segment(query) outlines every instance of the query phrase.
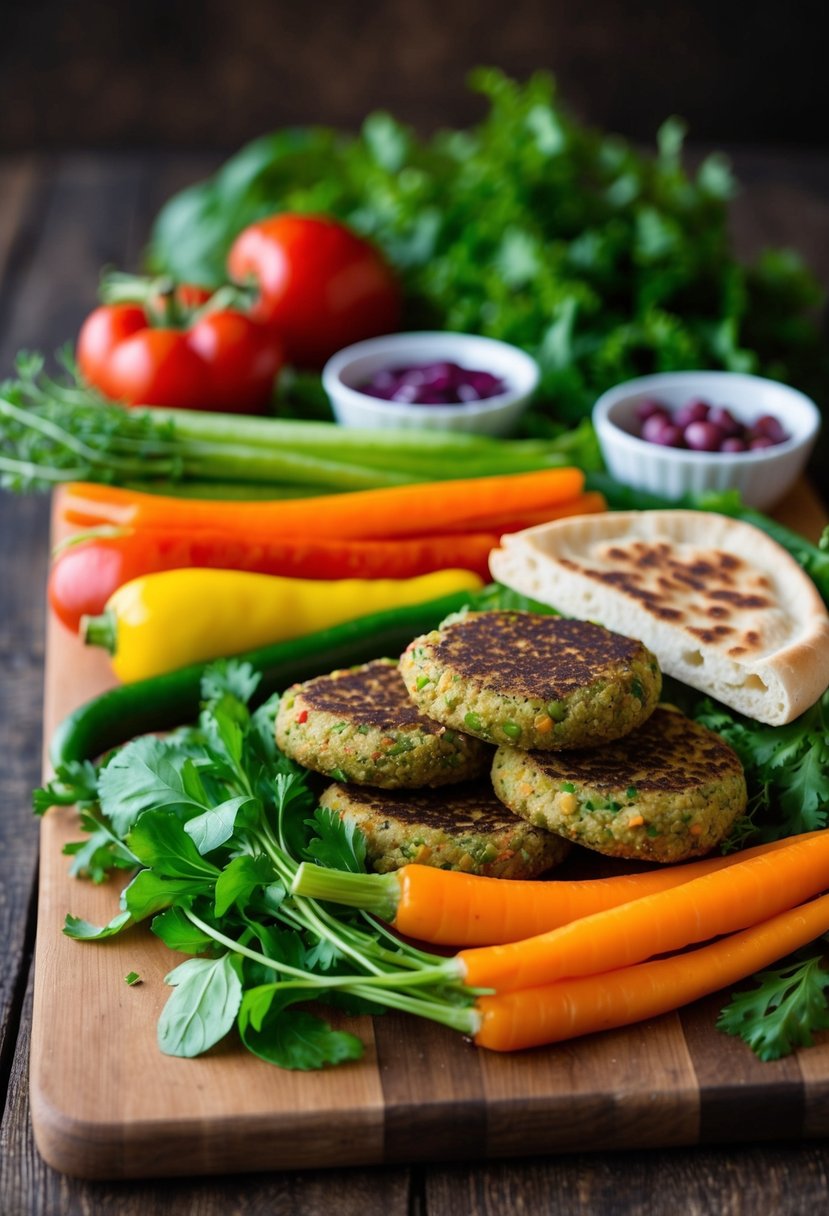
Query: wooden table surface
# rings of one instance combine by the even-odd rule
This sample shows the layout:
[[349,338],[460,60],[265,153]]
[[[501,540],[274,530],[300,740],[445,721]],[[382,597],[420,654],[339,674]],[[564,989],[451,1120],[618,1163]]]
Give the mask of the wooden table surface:
[[[48,509],[46,496],[13,497],[0,491],[0,936],[4,960],[0,976],[0,1090],[3,1106],[0,1140],[0,1212],[5,1216],[44,1213],[143,1216],[245,1216],[262,1213],[296,1216],[432,1216],[539,1213],[660,1214],[676,1209],[686,1214],[800,1214],[823,1206],[829,1186],[829,1143],[749,1144],[594,1155],[589,1153],[485,1163],[468,1160],[448,1165],[265,1174],[109,1184],[64,1178],[45,1165],[34,1148],[29,1117],[28,1076],[32,960],[37,889],[38,824],[30,812],[30,794],[40,774]],[[160,156],[150,154],[19,156],[0,160],[0,378],[8,373],[19,348],[54,349],[76,334],[80,321],[93,304],[101,266],[136,267],[152,216],[169,193],[209,171],[216,161],[202,156]],[[734,206],[735,241],[745,255],[770,244],[797,247],[829,286],[829,153],[744,150],[732,156],[744,190]]]

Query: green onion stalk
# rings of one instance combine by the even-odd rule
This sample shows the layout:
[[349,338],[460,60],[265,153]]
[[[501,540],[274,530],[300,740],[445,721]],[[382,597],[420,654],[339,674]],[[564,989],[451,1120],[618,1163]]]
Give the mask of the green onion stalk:
[[41,355],[23,354],[17,361],[17,378],[0,386],[0,484],[15,491],[42,490],[63,482],[85,480],[136,488],[201,493],[207,496],[256,497],[266,490],[273,496],[327,493],[393,486],[426,481],[527,472],[575,463],[593,464],[596,444],[589,426],[551,439],[502,439],[456,432],[347,429],[331,422],[159,408],[128,408],[107,400],[79,380],[70,358],[63,356],[67,375],[63,380],[45,374]]

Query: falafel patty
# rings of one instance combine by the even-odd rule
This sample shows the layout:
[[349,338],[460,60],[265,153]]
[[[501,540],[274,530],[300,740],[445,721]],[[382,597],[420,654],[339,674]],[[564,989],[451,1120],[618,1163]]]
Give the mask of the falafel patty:
[[422,716],[408,696],[396,662],[383,658],[351,669],[334,672],[288,688],[281,700],[276,721],[276,741],[282,751],[305,767],[339,780],[391,789],[441,785],[476,777],[487,770],[492,751],[479,741]]
[[496,795],[514,812],[534,825],[546,827],[577,843],[609,856],[670,863],[705,854],[721,841],[747,804],[746,782],[740,760],[730,746],[711,730],[693,721],[671,706],[661,704],[642,727],[621,741],[597,749],[557,755],[499,747],[493,763],[492,778]]
[[411,862],[498,878],[534,878],[563,860],[571,846],[559,836],[528,823],[506,810],[485,780],[447,791],[424,791],[403,794],[335,784],[325,790],[319,802],[339,814],[346,822],[356,824],[366,837],[368,867],[376,872],[387,873]]
[[643,723],[653,711],[661,691],[661,674],[657,660],[643,644],[588,622],[541,614],[496,611],[467,613],[414,640],[401,657],[400,670],[411,697],[422,712],[443,723],[486,740],[523,749],[559,749],[589,747],[622,737]]

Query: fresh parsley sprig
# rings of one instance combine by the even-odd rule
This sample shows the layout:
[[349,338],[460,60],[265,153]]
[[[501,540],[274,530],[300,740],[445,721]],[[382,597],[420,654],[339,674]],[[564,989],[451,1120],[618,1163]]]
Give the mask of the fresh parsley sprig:
[[139,737],[112,754],[100,767],[69,765],[34,796],[38,812],[80,799],[86,841],[68,846],[75,872],[100,881],[113,870],[128,868],[135,872],[121,894],[120,911],[103,927],[68,915],[64,931],[77,941],[103,940],[145,920],[168,947],[191,956],[165,977],[172,990],[159,1021],[158,1042],[164,1053],[191,1057],[209,1049],[235,1027],[249,1050],[271,1062],[287,1068],[314,1068],[361,1056],[361,1041],[295,1004],[313,1001],[360,1013],[400,1008],[470,1034],[475,1030],[474,991],[457,983],[445,960],[400,941],[362,912],[331,909],[313,900],[288,895],[294,875],[302,859],[359,872],[365,869],[365,843],[360,833],[317,805],[307,774],[278,751],[274,740],[275,696],[252,713],[247,706],[259,679],[247,663],[228,661],[211,666],[202,684],[204,703],[198,724],[162,738]]
[[717,1027],[724,1032],[742,1038],[763,1061],[772,1061],[789,1054],[797,1048],[813,1045],[815,1033],[829,1028],[829,976],[821,953],[800,951],[784,962],[777,969],[763,972],[754,977],[756,986],[750,990],[734,995],[719,1017]]

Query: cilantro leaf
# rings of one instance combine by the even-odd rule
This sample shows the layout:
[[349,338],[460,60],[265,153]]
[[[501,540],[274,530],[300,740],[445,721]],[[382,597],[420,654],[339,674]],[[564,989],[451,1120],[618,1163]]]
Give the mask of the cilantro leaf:
[[165,811],[144,811],[127,835],[127,845],[139,860],[162,876],[215,880],[219,873],[219,869],[201,856],[194,842],[176,817]]
[[174,989],[163,1010],[158,1023],[158,1044],[165,1054],[182,1057],[194,1057],[205,1051],[223,1038],[233,1026],[242,998],[242,986],[237,967],[231,955],[225,954],[216,959],[187,959],[164,978]]
[[273,867],[265,856],[240,855],[232,859],[224,868],[216,881],[215,890],[215,913],[218,918],[224,916],[233,904],[244,904],[256,888],[273,882]]
[[183,953],[198,954],[211,949],[215,944],[213,939],[192,923],[181,906],[173,906],[154,916],[150,927],[152,932],[162,940],[169,948]]
[[82,918],[75,917],[71,915],[66,915],[63,931],[66,936],[81,941],[102,940],[116,935],[133,923],[132,914],[127,910],[123,910],[104,926],[96,926]]
[[201,692],[203,701],[210,702],[221,700],[226,695],[246,704],[250,701],[261,680],[261,672],[257,671],[247,661],[232,659],[218,660],[211,664],[202,677]]
[[366,843],[364,835],[354,821],[346,821],[330,808],[318,807],[312,819],[305,822],[316,829],[316,835],[308,844],[306,854],[309,859],[327,867],[357,873],[365,873]]
[[90,761],[72,761],[59,766],[53,779],[44,786],[33,791],[33,808],[36,815],[43,815],[50,807],[72,805],[86,806],[97,801],[97,771]]
[[239,1030],[246,1047],[262,1059],[283,1068],[302,1070],[314,1069],[362,1058],[364,1046],[357,1037],[347,1032],[334,1029],[321,1019],[309,1013],[285,1008],[288,1004],[308,998],[308,993],[301,990],[281,992],[273,984],[246,991],[239,1013]]
[[199,895],[209,893],[211,887],[202,880],[177,877],[163,877],[147,869],[139,872],[123,891],[121,897],[122,908],[128,910],[134,920],[139,921],[154,915],[164,909],[177,904],[189,904]]
[[829,973],[823,965],[823,955],[814,955],[806,958],[796,957],[776,970],[760,973],[755,977],[756,987],[746,992],[735,994],[720,1015],[716,1026],[724,1032],[742,1038],[763,1061],[781,1058],[801,1046],[811,1046],[815,1032],[829,1029]]
[[256,800],[248,795],[242,795],[227,800],[214,807],[209,807],[199,815],[187,821],[184,825],[184,830],[193,841],[199,853],[203,855],[211,852],[223,845],[233,836],[237,821],[243,808],[254,809]]
[[98,779],[98,791],[102,810],[120,836],[125,836],[141,814],[148,809],[168,808],[173,809],[190,807],[199,810],[203,809],[186,791],[180,766],[175,765],[175,745],[168,741],[148,736],[135,739],[121,748],[100,772]]
[[80,811],[81,827],[90,835],[85,841],[68,843],[63,847],[63,854],[73,857],[70,874],[75,877],[81,876],[90,878],[95,884],[104,881],[112,869],[129,869],[140,865],[139,860],[115,834],[89,810],[84,809]]

